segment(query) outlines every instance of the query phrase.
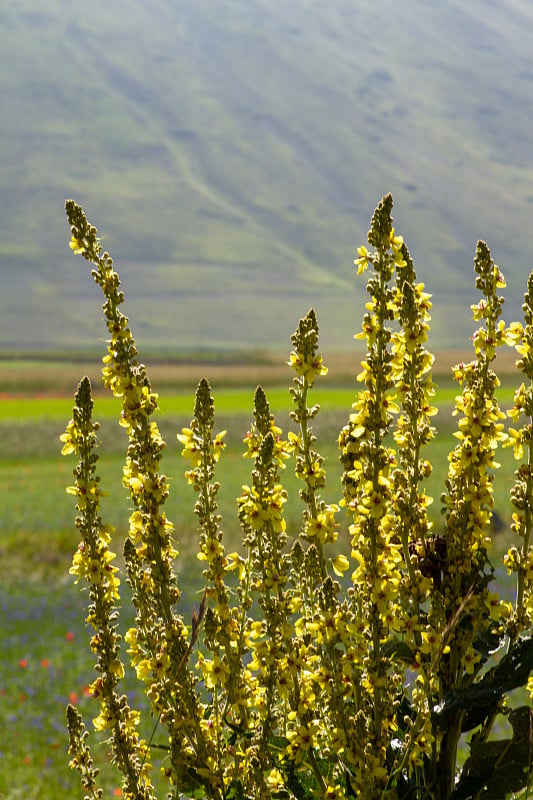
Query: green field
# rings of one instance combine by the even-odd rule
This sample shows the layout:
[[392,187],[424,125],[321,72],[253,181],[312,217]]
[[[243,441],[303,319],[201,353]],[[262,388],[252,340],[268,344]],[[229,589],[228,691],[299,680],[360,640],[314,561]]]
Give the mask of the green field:
[[[37,398],[8,398],[0,399],[0,421],[19,420],[38,420],[43,418],[69,420],[72,408],[72,400],[65,398],[39,397]],[[216,407],[218,414],[249,414],[253,406],[254,387],[247,389],[225,390],[216,394]],[[194,395],[181,393],[170,395],[160,395],[160,409],[162,415],[191,415],[194,404]],[[326,410],[349,409],[354,397],[354,391],[347,389],[326,390],[316,390],[316,401]],[[120,412],[120,401],[112,397],[96,397],[94,417],[104,419],[115,418]],[[269,401],[274,412],[287,412],[291,406],[291,397],[286,389],[274,388],[268,392]]]
[[[57,574],[58,568],[63,568],[76,543],[73,527],[73,502],[65,492],[74,463],[71,458],[61,457],[59,437],[71,415],[72,399],[50,397],[21,397],[0,399],[0,479],[5,499],[1,510],[3,567],[5,581],[28,573]],[[220,500],[231,550],[237,546],[239,534],[235,513],[235,500],[243,483],[249,482],[250,461],[242,459],[242,439],[252,419],[253,391],[252,387],[218,391],[215,396],[218,429],[227,429],[228,449],[219,465],[224,474]],[[161,410],[157,420],[168,446],[162,468],[171,479],[171,495],[167,506],[169,517],[175,521],[181,549],[187,555],[193,545],[195,524],[193,510],[194,498],[183,477],[186,466],[180,457],[176,433],[191,420],[194,397],[182,392],[160,396]],[[100,470],[103,486],[110,496],[103,501],[104,518],[123,536],[127,528],[128,502],[121,485],[122,467],[128,437],[117,421],[121,405],[116,398],[97,396],[94,417],[101,422]],[[315,423],[319,449],[326,457],[329,477],[326,500],[337,502],[341,493],[337,443],[338,432],[347,419],[355,395],[351,388],[314,390],[312,399],[322,407]],[[435,468],[426,488],[433,498],[432,515],[436,524],[440,523],[439,500],[447,470],[447,455],[454,446],[452,406],[457,387],[449,382],[438,390],[435,401],[441,412],[434,419],[438,434],[428,449],[428,456]],[[502,450],[499,459],[503,465],[496,483],[495,500],[499,515],[508,522],[510,515],[508,496],[514,467],[511,450]],[[292,402],[288,390],[274,387],[267,394],[274,414],[285,432],[294,427],[288,416]],[[301,510],[296,480],[289,465],[284,475],[290,495],[286,510],[290,528],[296,533]],[[512,386],[500,388],[500,401],[503,408],[511,406]]]
[[[71,414],[72,400],[62,397],[2,397],[0,401],[0,422],[8,423],[13,420],[36,420],[46,419],[68,420]],[[216,393],[215,400],[217,413],[243,415],[249,414],[253,407],[254,388],[225,390]],[[346,388],[316,389],[313,394],[314,401],[326,412],[335,411],[348,413],[355,398],[355,390]],[[180,393],[160,396],[159,401],[160,411],[163,416],[170,415],[181,416],[191,414],[194,404],[194,395]],[[99,419],[114,419],[120,412],[120,402],[117,398],[96,396],[94,416]],[[274,413],[287,413],[291,407],[291,398],[288,390],[277,387],[268,391],[269,402]],[[435,405],[446,410],[453,404],[455,396],[460,392],[456,384],[439,387],[434,400]],[[514,388],[510,386],[503,386],[499,392],[499,402],[503,405],[511,406]]]
[[[68,701],[76,703],[88,721],[91,715],[91,703],[85,692],[92,676],[92,658],[83,621],[85,596],[67,573],[78,540],[74,525],[74,500],[64,489],[72,481],[73,457],[61,457],[59,437],[71,415],[72,399],[42,394],[43,387],[50,391],[51,374],[40,388],[31,381],[16,397],[12,377],[22,365],[0,365],[0,374],[11,391],[0,398],[0,555],[0,613],[2,632],[2,655],[0,659],[0,716],[10,734],[0,746],[0,796],[10,800],[54,800],[58,797],[82,798],[77,776],[67,768],[64,708]],[[184,478],[185,465],[175,435],[191,419],[194,393],[164,385],[158,422],[168,447],[161,467],[170,479],[171,494],[166,509],[175,526],[179,555],[176,562],[184,616],[188,619],[202,583],[202,567],[195,557],[197,539],[193,491]],[[251,421],[253,385],[221,389],[215,393],[217,430],[227,429],[228,447],[217,467],[222,485],[219,498],[227,551],[238,549],[240,542],[235,500],[243,483],[250,483],[251,461],[242,458],[242,439]],[[99,472],[104,490],[110,494],[102,500],[103,520],[116,528],[114,547],[120,555],[130,507],[121,480],[127,436],[117,423],[120,401],[97,394],[94,417],[101,421]],[[322,406],[314,426],[318,439],[317,448],[326,458],[328,481],[322,496],[329,502],[339,501],[341,472],[336,441],[339,429],[346,421],[354,396],[354,388],[342,387],[314,390],[311,399]],[[450,414],[457,387],[443,377],[436,400],[442,411],[435,419],[439,434],[427,451],[435,470],[425,488],[435,498],[430,510],[437,530],[440,523],[440,497],[446,472],[448,451],[454,446],[454,420]],[[508,496],[514,465],[511,451],[501,452],[502,467],[496,481],[496,508],[506,524],[510,520]],[[302,511],[298,485],[290,462],[282,478],[289,494],[286,510],[288,532],[298,534]],[[284,432],[294,427],[289,418],[290,394],[272,378],[268,393],[273,411]],[[117,795],[117,780],[106,763],[105,747],[96,751],[108,799]],[[494,563],[509,544],[508,533],[495,537]],[[499,393],[503,408],[509,405],[512,395],[509,377]],[[509,597],[513,590],[500,568],[498,582],[500,591]],[[347,550],[347,519],[341,517],[340,548]],[[128,686],[130,701],[142,705],[143,699],[134,683]],[[52,371],[61,385],[66,379],[56,364]],[[27,376],[38,368],[48,372],[42,364],[22,370]]]

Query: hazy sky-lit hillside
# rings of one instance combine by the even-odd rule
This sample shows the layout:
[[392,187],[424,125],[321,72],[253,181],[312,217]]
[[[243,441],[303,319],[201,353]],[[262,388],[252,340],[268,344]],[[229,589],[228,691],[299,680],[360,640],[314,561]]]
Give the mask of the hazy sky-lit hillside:
[[421,279],[434,295],[434,348],[462,345],[472,331],[469,305],[474,299],[472,259],[478,237],[486,240],[509,281],[505,319],[519,315],[526,279],[533,265],[533,46],[533,5],[527,0],[444,0],[435,4],[419,0],[339,0],[331,4],[312,0],[92,0],[91,4],[68,0],[20,0],[0,7],[0,148],[2,163],[0,186],[0,350],[97,347],[104,330],[100,321],[100,298],[84,261],[71,255],[63,207],[66,196],[80,201],[114,257],[126,291],[127,310],[140,343],[153,348],[247,347],[286,348],[298,319],[312,305],[317,309],[324,349],[351,349],[365,299],[364,281],[354,276],[353,259],[366,234],[373,209],[384,192],[394,192],[396,230],[404,235]]

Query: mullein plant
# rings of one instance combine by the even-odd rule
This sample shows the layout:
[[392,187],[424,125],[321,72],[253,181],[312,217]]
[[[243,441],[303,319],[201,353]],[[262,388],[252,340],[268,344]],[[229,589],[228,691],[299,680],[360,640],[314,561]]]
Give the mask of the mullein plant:
[[[111,549],[112,531],[100,518],[101,487],[96,471],[97,423],[93,422],[89,380],[80,382],[72,418],[63,437],[63,453],[78,455],[74,486],[80,543],[70,572],[89,586],[88,616],[98,676],[90,688],[98,709],[92,725],[107,736],[110,758],[122,774],[122,796],[152,799],[161,780],[168,797],[338,799],[352,797],[434,799],[500,798],[528,787],[530,759],[530,707],[506,708],[506,696],[526,685],[533,662],[532,625],[533,423],[533,276],[524,300],[524,326],[501,321],[503,277],[484,242],[478,243],[475,260],[476,285],[483,297],[471,309],[480,326],[473,336],[474,360],[453,369],[462,392],[456,397],[457,437],[442,498],[442,525],[433,530],[425,484],[432,470],[425,449],[435,435],[431,354],[426,348],[432,302],[416,275],[409,250],[392,225],[392,196],[385,196],[374,212],[368,237],[355,262],[359,275],[369,270],[368,299],[359,338],[367,344],[358,380],[361,387],[338,440],[343,468],[342,497],[335,503],[325,501],[326,469],[311,426],[320,408],[311,402],[314,382],[328,373],[319,350],[317,315],[310,309],[292,336],[292,420],[297,428],[284,438],[260,386],[255,392],[253,420],[243,442],[252,473],[236,502],[242,537],[240,552],[226,553],[215,472],[225,449],[225,431],[216,433],[214,400],[207,379],[198,385],[192,421],[177,437],[189,466],[184,475],[197,497],[198,558],[204,566],[200,605],[186,625],[178,607],[180,594],[174,568],[177,552],[173,527],[163,509],[169,483],[159,467],[165,446],[153,417],[158,403],[121,306],[124,299],[112,260],[79,206],[67,200],[72,249],[92,264],[92,275],[105,294],[104,313],[109,335],[103,370],[103,382],[121,402],[120,422],[129,436],[123,480],[132,504],[123,556],[136,619],[124,636],[130,667],[144,688],[152,718],[153,737],[142,739],[140,712],[130,707],[120,687],[125,671],[117,625],[120,582]],[[490,526],[498,444],[512,447],[520,463],[511,495],[514,533],[519,541],[505,556],[505,566],[518,579],[515,604],[503,603],[491,589]],[[523,427],[505,432],[492,365],[498,346],[515,346],[526,382],[517,390],[509,417]],[[79,770],[86,798],[102,797],[83,719],[73,706],[68,707],[71,765]],[[283,475],[290,458],[301,485],[302,523],[291,532],[285,522]],[[491,738],[497,716],[506,716],[514,733],[503,741]],[[342,507],[350,522],[347,547],[339,541],[339,514]],[[461,770],[456,755],[466,736],[470,750]]]
[[[523,382],[515,392],[513,407],[507,412],[515,424],[523,419],[524,424],[519,430],[509,427],[508,438],[503,446],[512,446],[515,458],[524,461],[515,473],[515,481],[511,494],[511,502],[514,508],[511,529],[518,538],[519,546],[512,546],[504,560],[509,572],[517,575],[517,589],[516,602],[512,619],[509,624],[510,646],[514,644],[522,632],[533,627],[533,586],[531,582],[533,575],[533,553],[531,537],[533,525],[533,273],[529,279],[523,306],[525,326],[518,330],[516,349],[520,356],[516,366],[522,372],[527,383]],[[533,694],[533,683],[529,683],[529,689]]]
[[[81,536],[80,544],[75,554],[70,572],[88,584],[90,602],[86,621],[92,628],[91,649],[97,656],[96,670],[99,675],[90,687],[90,693],[99,703],[99,714],[93,719],[94,729],[109,732],[110,759],[124,775],[124,783],[129,796],[141,799],[154,797],[148,777],[147,744],[138,736],[139,712],[131,709],[124,694],[119,694],[117,688],[124,674],[124,667],[120,657],[120,636],[117,631],[118,612],[116,606],[120,581],[117,576],[118,569],[113,563],[115,555],[109,548],[112,530],[103,524],[99,511],[102,492],[96,471],[97,457],[95,453],[98,425],[91,420],[93,403],[89,379],[84,377],[78,388],[72,419],[61,438],[64,443],[62,454],[76,453],[80,460],[74,472],[75,483],[66,490],[77,497],[77,513],[76,524]],[[69,704],[67,714],[70,742],[71,766],[79,770],[83,787],[90,798],[99,798],[104,795],[96,782],[97,775],[86,740],[88,733],[84,728],[82,717],[76,708]]]
[[[339,437],[344,474],[344,496],[342,502],[351,514],[351,554],[356,563],[350,591],[352,620],[359,634],[359,657],[355,668],[354,716],[359,719],[360,737],[352,739],[352,763],[359,792],[369,797],[381,797],[395,786],[398,775],[418,768],[431,751],[432,737],[428,700],[421,691],[416,693],[417,716],[413,719],[404,713],[403,690],[405,666],[396,656],[412,656],[413,661],[422,644],[422,619],[431,586],[420,568],[417,551],[423,549],[430,536],[427,508],[431,501],[420,487],[432,469],[421,450],[434,436],[429,419],[436,411],[430,404],[434,390],[429,373],[434,358],[425,348],[431,304],[422,284],[417,283],[412,260],[402,237],[397,235],[392,225],[392,196],[384,197],[373,215],[368,240],[372,250],[360,246],[356,263],[359,275],[372,266],[367,288],[370,297],[358,338],[367,342],[367,351],[358,380],[366,387],[360,390],[348,422]],[[391,751],[391,741],[397,741],[401,729],[403,746]],[[395,321],[400,323],[399,330],[392,327]]]

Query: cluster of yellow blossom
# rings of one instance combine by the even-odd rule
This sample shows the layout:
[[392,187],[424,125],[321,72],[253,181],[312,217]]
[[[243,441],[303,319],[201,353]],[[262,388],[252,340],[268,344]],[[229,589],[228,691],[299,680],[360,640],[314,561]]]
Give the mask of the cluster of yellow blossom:
[[[361,332],[355,337],[366,341],[367,352],[356,380],[366,386],[360,390],[348,422],[338,438],[343,468],[344,497],[341,503],[351,514],[351,555],[357,566],[352,574],[351,604],[348,624],[357,634],[354,663],[343,661],[344,670],[356,671],[358,684],[354,697],[356,713],[374,721],[351,742],[349,761],[358,778],[351,783],[370,797],[380,797],[386,783],[386,743],[395,727],[398,676],[393,663],[383,649],[392,631],[405,616],[400,605],[403,561],[402,544],[397,532],[395,501],[397,490],[394,477],[397,460],[395,451],[386,445],[386,437],[393,429],[393,420],[400,410],[396,385],[405,371],[405,357],[421,348],[425,331],[422,323],[410,350],[406,349],[404,334],[397,334],[394,343],[394,372],[391,351],[392,331],[389,323],[399,315],[398,307],[403,296],[401,277],[411,263],[402,238],[395,234],[391,218],[392,197],[384,197],[373,216],[367,241],[376,249],[359,248],[355,263],[360,274],[371,264],[374,272],[367,285],[370,296]],[[396,272],[398,283],[396,289],[390,285]],[[408,425],[404,425],[406,438],[409,433]]]
[[[509,573],[515,573],[517,577],[517,593],[514,613],[509,622],[510,635],[513,642],[517,641],[522,631],[531,629],[533,622],[533,544],[532,536],[533,521],[533,273],[529,278],[523,306],[524,314],[524,326],[514,326],[519,335],[514,343],[520,358],[516,363],[529,384],[522,383],[515,392],[513,404],[507,415],[516,423],[523,421],[522,427],[518,429],[510,427],[508,431],[508,439],[503,446],[512,446],[515,459],[523,461],[515,472],[515,481],[511,491],[511,501],[514,507],[511,529],[518,538],[519,546],[513,545],[503,559]],[[528,687],[533,698],[533,683],[530,679]]]
[[[87,378],[80,383],[72,418],[62,436],[64,454],[75,452],[80,459],[74,473],[77,481],[66,490],[77,497],[77,525],[82,537],[69,572],[88,583],[90,602],[87,620],[94,630],[90,648],[98,657],[97,669],[100,675],[91,685],[90,694],[99,703],[99,712],[93,719],[94,730],[111,732],[111,760],[120,766],[125,775],[123,790],[124,796],[137,796],[141,788],[146,798],[154,797],[148,774],[151,766],[146,757],[146,744],[138,735],[139,712],[130,709],[125,697],[117,692],[116,687],[124,675],[124,668],[119,655],[119,637],[116,626],[114,604],[119,598],[118,589],[120,582],[117,576],[118,568],[112,564],[116,555],[109,550],[112,529],[103,525],[99,516],[101,491],[96,473],[96,459],[95,453],[97,424],[92,422],[92,402],[90,384]],[[82,781],[92,783],[97,776],[90,771],[90,756],[86,748],[81,716],[69,706],[69,727],[71,764],[82,773]]]
[[309,386],[312,386],[316,377],[327,374],[327,369],[323,364],[322,355],[317,355],[311,358],[309,355],[303,356],[293,351],[290,355],[289,366],[294,369],[299,376],[305,376],[308,382]]
[[262,530],[266,525],[271,524],[275,532],[280,533],[286,530],[285,520],[283,516],[283,505],[286,501],[288,495],[280,483],[262,493],[254,487],[242,486],[242,495],[238,498],[239,514],[244,524],[257,531]]
[[310,309],[306,317],[301,320],[297,331],[292,335],[291,339],[295,349],[291,352],[288,364],[295,371],[297,376],[305,381],[306,387],[312,387],[316,377],[326,375],[328,370],[323,362],[323,358],[317,348],[318,338],[318,326],[314,310]]

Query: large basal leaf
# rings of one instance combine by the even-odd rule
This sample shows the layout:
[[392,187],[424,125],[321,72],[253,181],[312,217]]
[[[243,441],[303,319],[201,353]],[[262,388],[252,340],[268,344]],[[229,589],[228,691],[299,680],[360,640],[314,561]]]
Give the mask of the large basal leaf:
[[481,800],[502,800],[512,793],[520,790],[527,785],[531,767],[532,743],[531,736],[533,729],[532,725],[531,708],[524,706],[513,711],[508,715],[513,729],[513,738],[504,740],[484,742],[473,741],[470,746],[471,755],[467,760],[462,771],[460,779],[454,790],[449,796],[449,800],[470,800],[475,797]]

